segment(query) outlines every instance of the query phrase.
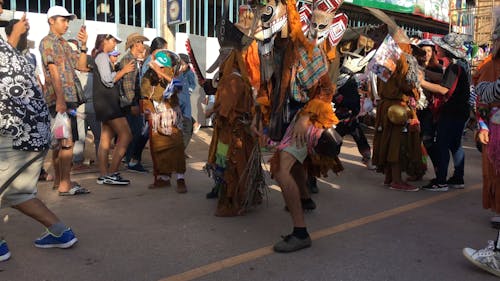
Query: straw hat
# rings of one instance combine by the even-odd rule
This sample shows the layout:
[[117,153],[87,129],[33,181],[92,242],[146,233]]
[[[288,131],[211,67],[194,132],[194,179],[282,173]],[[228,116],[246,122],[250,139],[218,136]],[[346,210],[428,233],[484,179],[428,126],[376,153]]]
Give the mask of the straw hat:
[[127,37],[126,42],[125,48],[126,50],[130,48],[134,43],[139,42],[143,42],[148,41],[150,40],[146,37],[135,32],[131,34]]

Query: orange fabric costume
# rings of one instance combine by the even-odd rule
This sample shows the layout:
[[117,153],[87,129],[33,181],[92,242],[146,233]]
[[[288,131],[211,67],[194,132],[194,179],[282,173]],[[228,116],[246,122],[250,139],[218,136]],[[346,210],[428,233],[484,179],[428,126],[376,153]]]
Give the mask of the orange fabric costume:
[[408,107],[409,98],[413,96],[418,98],[415,89],[406,82],[406,77],[409,67],[404,53],[398,61],[396,69],[386,83],[379,79],[377,85],[379,94],[381,99],[377,106],[377,112],[375,126],[376,130],[373,142],[373,164],[377,166],[378,170],[382,172],[387,165],[391,163],[399,163],[401,166],[401,170],[413,175],[419,173],[416,169],[421,170],[422,155],[419,132],[418,130],[413,130],[410,125],[408,129],[403,125],[395,124],[390,121],[388,117],[388,111],[390,106],[399,104],[411,111],[409,119],[416,119],[416,112]]
[[221,67],[221,79],[217,89],[216,100],[214,105],[215,119],[214,131],[209,150],[208,163],[214,167],[215,171],[222,172],[220,181],[216,179],[220,188],[216,216],[234,216],[241,215],[246,211],[244,206],[247,199],[251,202],[257,201],[261,198],[247,198],[246,176],[244,172],[255,145],[255,141],[250,132],[250,126],[252,119],[253,100],[251,87],[246,66],[243,60],[245,53],[234,49],[231,54]]
[[[497,174],[493,166],[488,158],[488,144],[483,144],[482,151],[483,188],[482,196],[483,208],[490,209],[496,213],[500,213],[500,174]],[[481,65],[473,79],[476,85],[481,82],[493,82],[497,80],[500,74],[500,58],[493,59],[490,55],[489,58]],[[500,103],[484,105],[489,108],[494,106],[499,107]],[[490,134],[490,143],[494,143],[494,139],[493,141]],[[488,122],[488,119],[483,121]]]

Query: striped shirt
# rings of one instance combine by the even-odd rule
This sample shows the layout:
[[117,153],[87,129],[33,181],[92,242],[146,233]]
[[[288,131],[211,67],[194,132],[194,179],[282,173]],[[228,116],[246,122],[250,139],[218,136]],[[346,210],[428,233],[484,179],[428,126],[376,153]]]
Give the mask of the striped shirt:
[[484,103],[500,102],[500,78],[499,78],[494,82],[480,82],[476,87],[476,92],[479,97],[481,102]]

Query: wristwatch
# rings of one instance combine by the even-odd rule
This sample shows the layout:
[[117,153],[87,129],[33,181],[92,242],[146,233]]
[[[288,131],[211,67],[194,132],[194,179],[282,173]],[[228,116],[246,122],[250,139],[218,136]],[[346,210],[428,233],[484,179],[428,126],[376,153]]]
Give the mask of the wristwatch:
[[81,53],[87,53],[88,49],[89,48],[84,47],[86,48],[80,48]]

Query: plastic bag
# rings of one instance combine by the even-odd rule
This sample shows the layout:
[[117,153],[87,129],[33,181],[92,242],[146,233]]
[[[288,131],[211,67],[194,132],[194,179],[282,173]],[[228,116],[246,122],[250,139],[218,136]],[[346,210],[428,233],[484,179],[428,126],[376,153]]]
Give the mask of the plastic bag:
[[67,114],[68,113],[57,113],[52,128],[52,135],[53,139],[67,139],[71,138],[71,125],[70,120]]

